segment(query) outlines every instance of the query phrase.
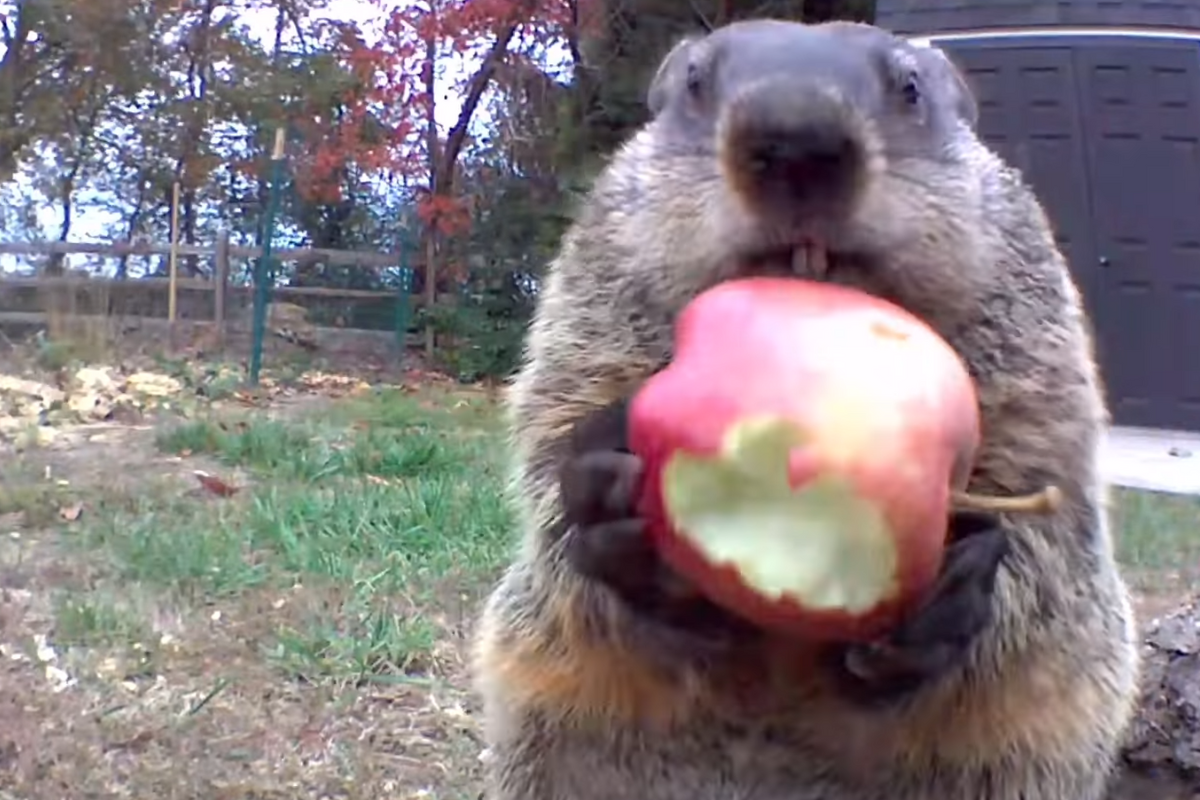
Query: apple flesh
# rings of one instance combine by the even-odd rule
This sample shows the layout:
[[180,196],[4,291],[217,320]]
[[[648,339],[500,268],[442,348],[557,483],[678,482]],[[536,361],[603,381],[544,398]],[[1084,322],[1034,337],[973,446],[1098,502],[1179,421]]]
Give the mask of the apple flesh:
[[862,641],[881,635],[930,587],[941,567],[953,491],[964,488],[980,439],[977,397],[972,380],[956,352],[921,320],[889,302],[849,288],[790,278],[750,278],[722,283],[695,298],[676,320],[674,360],[636,393],[629,410],[629,446],[646,464],[639,509],[663,558],[715,602],[765,628],[813,640]]

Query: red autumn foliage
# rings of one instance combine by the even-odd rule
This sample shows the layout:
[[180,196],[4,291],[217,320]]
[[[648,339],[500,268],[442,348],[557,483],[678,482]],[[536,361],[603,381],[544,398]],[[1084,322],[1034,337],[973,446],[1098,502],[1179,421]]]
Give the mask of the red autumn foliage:
[[[292,121],[305,138],[304,153],[292,153],[300,191],[307,199],[320,202],[337,202],[350,176],[391,174],[422,190],[418,213],[425,223],[448,235],[469,226],[469,209],[456,198],[445,173],[452,171],[455,152],[447,153],[445,132],[439,134],[436,152],[429,152],[428,125],[430,106],[427,78],[429,43],[435,43],[437,57],[482,55],[497,42],[531,38],[544,43],[561,38],[572,26],[579,28],[595,17],[604,0],[425,0],[415,3],[402,0],[375,0],[384,23],[378,35],[371,37],[352,23],[338,23],[330,31],[341,66],[352,78],[337,96],[338,112],[333,119],[327,119],[329,102],[314,101],[301,120]],[[437,77],[436,94],[445,95],[445,78]],[[455,128],[464,128],[469,119],[460,119]],[[431,185],[435,172],[438,176],[436,192]],[[465,116],[475,109],[464,103]]]
[[441,194],[432,196],[424,192],[417,209],[419,217],[424,224],[436,227],[439,232],[448,235],[464,232],[470,227],[470,209],[456,197]]

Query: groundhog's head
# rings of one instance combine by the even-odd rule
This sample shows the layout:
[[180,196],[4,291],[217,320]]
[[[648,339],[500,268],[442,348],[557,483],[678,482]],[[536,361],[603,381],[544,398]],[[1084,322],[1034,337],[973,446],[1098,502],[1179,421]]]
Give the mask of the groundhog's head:
[[808,25],[776,19],[735,23],[677,44],[662,62],[647,92],[652,119],[629,149],[643,166],[637,177],[622,176],[622,192],[637,189],[638,205],[670,209],[668,216],[647,211],[640,238],[673,250],[662,254],[703,273],[689,291],[736,273],[786,272],[860,286],[930,314],[957,293],[965,297],[980,278],[970,256],[979,251],[977,226],[984,175],[979,166],[975,100],[954,65],[937,49],[914,45],[873,26],[844,22]]

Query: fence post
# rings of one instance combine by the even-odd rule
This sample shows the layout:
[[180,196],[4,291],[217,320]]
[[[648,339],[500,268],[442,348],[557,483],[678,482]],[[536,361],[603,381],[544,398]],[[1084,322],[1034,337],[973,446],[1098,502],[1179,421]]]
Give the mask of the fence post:
[[181,188],[178,179],[173,185],[171,212],[171,238],[169,256],[169,280],[168,317],[173,336],[177,315],[178,250],[179,246],[179,208]]
[[413,277],[413,270],[407,263],[407,254],[405,249],[401,251],[400,283],[397,296],[396,337],[399,356],[398,359],[401,367],[404,363],[407,347],[407,339],[412,299]]
[[422,232],[426,238],[426,243],[424,261],[424,270],[425,290],[424,294],[425,334],[425,356],[432,363],[435,352],[435,337],[434,318],[437,302],[437,227],[432,224]]
[[171,212],[171,240],[169,258],[169,293],[168,297],[169,341],[169,349],[173,351],[177,348],[178,334],[177,326],[178,290],[178,256],[180,229],[179,208],[181,193],[181,184],[177,179],[173,185]]
[[216,339],[219,348],[223,350],[225,346],[228,283],[229,279],[229,253],[230,235],[227,230],[221,230],[218,235],[216,242],[214,256],[214,320]]
[[268,282],[274,271],[269,271],[275,218],[279,202],[285,153],[286,129],[280,126],[276,131],[271,163],[271,176],[267,206],[262,231],[261,254],[255,269],[255,289],[251,361],[249,379],[252,386],[258,386],[261,364],[268,295]]

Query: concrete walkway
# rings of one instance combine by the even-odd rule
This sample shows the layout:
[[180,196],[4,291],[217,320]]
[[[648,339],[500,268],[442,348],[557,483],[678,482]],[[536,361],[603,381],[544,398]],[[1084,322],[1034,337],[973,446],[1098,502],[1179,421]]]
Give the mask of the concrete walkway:
[[1113,484],[1125,487],[1174,493],[1200,495],[1200,433],[1132,428],[1114,428],[1110,432],[1106,445],[1103,463],[1106,474]]

